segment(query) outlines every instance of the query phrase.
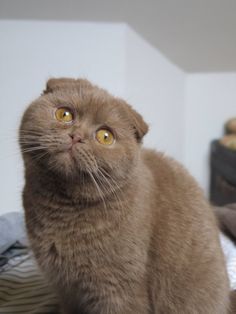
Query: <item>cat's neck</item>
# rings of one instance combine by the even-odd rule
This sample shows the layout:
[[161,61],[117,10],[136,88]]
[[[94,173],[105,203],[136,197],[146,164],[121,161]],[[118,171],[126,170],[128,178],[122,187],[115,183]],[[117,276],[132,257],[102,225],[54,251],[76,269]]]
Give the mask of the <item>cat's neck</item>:
[[113,207],[117,207],[126,202],[127,198],[128,198],[130,202],[137,190],[138,181],[135,170],[132,177],[131,175],[129,179],[118,182],[108,182],[106,186],[101,186],[100,181],[95,181],[88,176],[84,175],[82,177],[70,178],[63,177],[44,168],[39,165],[34,165],[34,167],[26,167],[26,180],[28,187],[33,191],[31,193],[40,194],[42,198],[53,200],[62,204],[75,205],[82,208],[98,206],[104,208],[108,206]]

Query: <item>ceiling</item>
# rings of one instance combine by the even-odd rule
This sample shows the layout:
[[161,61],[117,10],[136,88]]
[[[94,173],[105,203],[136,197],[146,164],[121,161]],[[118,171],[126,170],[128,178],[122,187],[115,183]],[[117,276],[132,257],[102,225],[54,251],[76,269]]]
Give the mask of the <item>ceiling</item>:
[[216,72],[236,71],[236,0],[0,0],[0,19],[29,19],[52,20],[66,20],[116,22],[124,22],[128,24],[142,36],[169,58],[171,61],[187,72]]

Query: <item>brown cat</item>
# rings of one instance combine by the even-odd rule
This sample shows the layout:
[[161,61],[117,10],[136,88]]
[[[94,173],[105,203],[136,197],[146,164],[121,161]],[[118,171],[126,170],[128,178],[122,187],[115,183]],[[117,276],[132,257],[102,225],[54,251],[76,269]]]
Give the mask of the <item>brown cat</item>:
[[24,114],[20,130],[20,140],[25,166],[25,176],[26,182],[23,194],[27,228],[33,251],[40,266],[46,276],[52,283],[60,298],[63,313],[70,314],[176,314],[223,314],[228,312],[229,289],[224,260],[218,238],[218,231],[213,213],[193,178],[178,163],[162,154],[141,148],[142,138],[149,129],[141,116],[122,100],[114,97],[85,80],[61,79],[50,79],[43,95],[31,104]]

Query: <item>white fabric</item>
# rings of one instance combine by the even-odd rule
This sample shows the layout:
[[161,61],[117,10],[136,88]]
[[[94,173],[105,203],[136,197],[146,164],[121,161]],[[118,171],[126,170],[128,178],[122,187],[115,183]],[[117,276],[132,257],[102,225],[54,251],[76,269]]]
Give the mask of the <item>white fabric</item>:
[[221,232],[220,237],[220,239],[223,250],[225,256],[227,268],[228,273],[230,282],[231,289],[236,289],[236,247],[232,241],[227,237],[223,234]]

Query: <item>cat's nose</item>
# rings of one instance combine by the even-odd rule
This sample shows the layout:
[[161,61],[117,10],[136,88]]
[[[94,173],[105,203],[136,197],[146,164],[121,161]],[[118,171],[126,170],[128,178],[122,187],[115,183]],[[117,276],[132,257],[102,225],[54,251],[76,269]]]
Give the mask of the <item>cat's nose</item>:
[[71,137],[73,145],[74,144],[79,143],[79,142],[82,143],[83,141],[83,139],[81,135],[77,133],[73,134],[69,134],[70,138]]

